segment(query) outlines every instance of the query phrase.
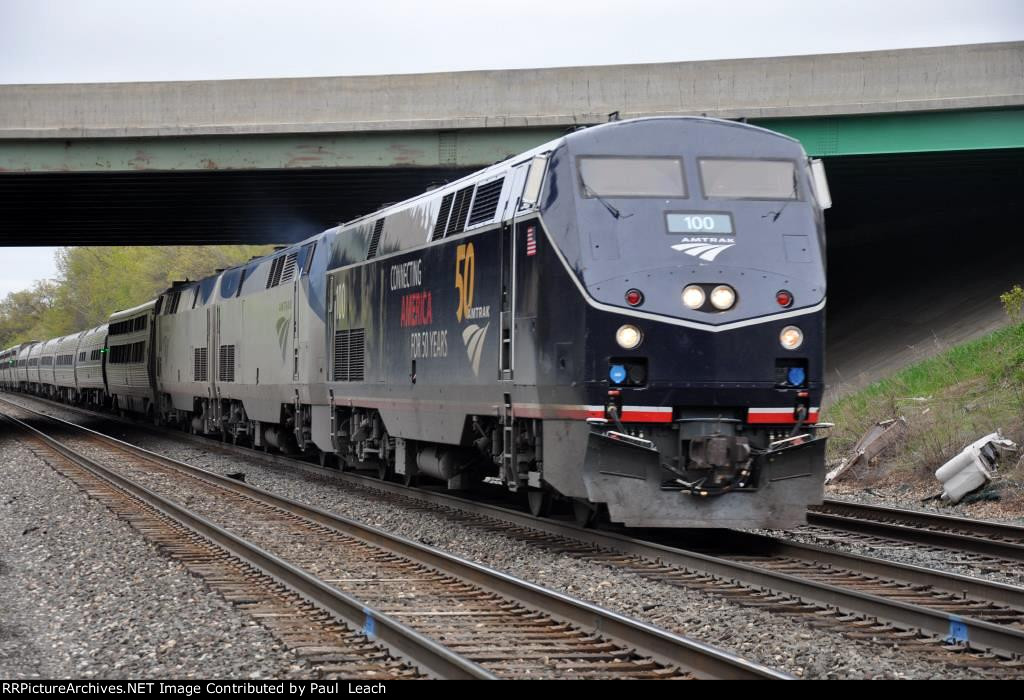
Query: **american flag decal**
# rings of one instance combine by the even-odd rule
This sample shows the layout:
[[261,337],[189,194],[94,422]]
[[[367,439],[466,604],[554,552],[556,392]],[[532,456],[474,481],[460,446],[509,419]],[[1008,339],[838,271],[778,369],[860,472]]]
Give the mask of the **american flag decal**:
[[527,235],[526,244],[526,252],[527,256],[533,256],[537,253],[536,230],[535,226],[529,226],[526,231]]

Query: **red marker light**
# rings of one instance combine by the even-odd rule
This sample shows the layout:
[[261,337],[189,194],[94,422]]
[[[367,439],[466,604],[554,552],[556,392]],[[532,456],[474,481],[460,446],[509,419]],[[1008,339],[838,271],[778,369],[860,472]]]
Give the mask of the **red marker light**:
[[776,300],[779,305],[783,307],[788,307],[792,305],[793,301],[793,296],[789,291],[785,290],[779,290],[776,295]]
[[634,307],[640,305],[644,299],[643,293],[637,289],[631,289],[626,292],[625,297],[626,300],[629,305]]

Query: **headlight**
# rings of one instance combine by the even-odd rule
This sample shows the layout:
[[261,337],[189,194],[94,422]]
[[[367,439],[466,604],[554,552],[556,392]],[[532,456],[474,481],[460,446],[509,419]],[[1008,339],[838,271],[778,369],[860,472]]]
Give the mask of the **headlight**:
[[694,285],[685,287],[682,293],[682,302],[688,307],[692,309],[697,309],[704,305],[705,301],[705,292],[700,286]]
[[719,285],[713,289],[710,295],[711,304],[718,310],[726,310],[732,308],[736,300],[736,295],[734,290],[728,285]]
[[636,348],[642,342],[642,333],[638,328],[632,325],[627,324],[620,327],[616,333],[616,340],[621,347],[628,350]]
[[795,326],[787,326],[780,332],[780,342],[783,348],[790,350],[796,350],[801,346],[804,338],[801,330]]

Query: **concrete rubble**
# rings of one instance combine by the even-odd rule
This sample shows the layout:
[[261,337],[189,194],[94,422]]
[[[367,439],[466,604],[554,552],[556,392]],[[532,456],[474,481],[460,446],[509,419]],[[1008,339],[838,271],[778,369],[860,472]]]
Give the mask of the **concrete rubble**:
[[907,427],[907,420],[902,416],[898,418],[881,421],[872,426],[858,441],[854,447],[850,456],[843,459],[839,465],[827,473],[825,479],[826,484],[838,481],[846,476],[850,469],[860,465],[866,465],[890,445],[905,434]]

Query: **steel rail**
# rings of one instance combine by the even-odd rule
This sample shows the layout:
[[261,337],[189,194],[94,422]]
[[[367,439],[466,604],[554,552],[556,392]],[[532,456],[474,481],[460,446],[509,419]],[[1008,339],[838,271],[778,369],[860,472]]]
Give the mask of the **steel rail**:
[[[680,666],[691,671],[699,678],[730,679],[792,679],[790,675],[767,667],[734,654],[543,587],[442,551],[329,512],[274,494],[266,490],[157,454],[110,436],[16,404],[11,404],[62,426],[85,433],[137,456],[171,468],[181,470],[219,486],[253,498],[337,531],[347,534],[472,583],[493,592],[519,601],[551,616],[600,633],[664,664]],[[319,585],[341,595],[345,594],[323,583]],[[208,524],[229,537],[235,537],[215,525]],[[374,620],[386,618],[384,614],[373,612]],[[1,397],[0,402],[12,403]]]
[[[1015,655],[1024,655],[1024,630],[1019,630],[827,584],[810,581],[788,574],[764,570],[753,564],[747,564],[612,532],[581,528],[576,525],[441,493],[420,490],[367,477],[344,473],[342,478],[363,483],[366,487],[461,510],[549,534],[577,540],[591,545],[641,557],[794,596],[851,613],[875,617],[958,641],[983,650],[995,649]],[[1017,607],[1023,607],[1024,589],[1006,584],[858,555],[839,552],[816,546],[763,536],[750,535],[750,541],[774,550],[778,554],[813,560],[905,582],[931,586],[954,593],[971,595]],[[295,465],[323,474],[326,469],[291,459]],[[726,531],[728,537],[746,537],[745,533]]]
[[392,654],[407,659],[425,673],[437,678],[452,679],[497,679],[489,671],[386,615],[310,575],[272,554],[243,540],[204,518],[152,492],[68,447],[58,440],[10,415],[0,414],[2,418],[29,432],[66,458],[113,487],[129,494],[206,538],[239,559],[279,581],[311,602],[334,615],[388,649]]
[[[684,546],[651,541],[660,537],[655,533],[647,539],[585,528],[563,521],[535,516],[503,506],[465,498],[451,493],[407,486],[348,471],[344,472],[286,456],[259,452],[258,457],[273,465],[301,470],[311,474],[350,482],[372,489],[507,522],[514,525],[579,540],[589,544],[625,552],[624,542],[634,546],[627,552],[648,558],[664,560],[664,549],[688,551]],[[928,586],[959,595],[965,595],[1024,609],[1024,587],[872,557],[829,549],[822,546],[740,531],[717,531],[725,538],[731,540],[741,547],[752,547],[764,553],[815,561],[917,585]],[[253,449],[231,445],[188,434],[195,444],[234,455],[252,457]],[[644,550],[646,544],[654,545],[654,549]],[[178,435],[172,431],[163,435]]]
[[744,550],[754,551],[767,556],[779,556],[812,561],[865,574],[931,588],[957,595],[1001,604],[1018,609],[1024,620],[1024,587],[943,571],[906,563],[899,563],[873,557],[833,550],[817,545],[797,542],[778,537],[738,531],[729,531],[724,536],[725,540]]
[[[836,529],[994,556],[1024,562],[1024,527],[983,520],[978,520],[891,507],[827,499],[821,507],[813,507],[808,513],[808,524]],[[887,518],[899,520],[904,522],[883,522]]]
[[[870,616],[966,643],[974,648],[999,650],[1014,655],[1024,655],[1024,631],[824,583],[805,580],[794,575],[766,570],[757,566],[612,532],[580,528],[575,525],[434,491],[419,489],[324,467],[280,455],[260,455],[273,464],[337,478],[378,490],[460,510],[549,534],[577,540],[591,545],[664,563],[785,594],[850,613]],[[749,535],[747,541],[772,549],[778,554],[819,561],[904,582],[930,586],[953,593],[973,595],[1020,608],[1024,590],[1020,587],[842,552],[780,539]],[[253,450],[188,435],[198,444],[251,458]],[[746,533],[724,531],[725,537],[744,538]]]

